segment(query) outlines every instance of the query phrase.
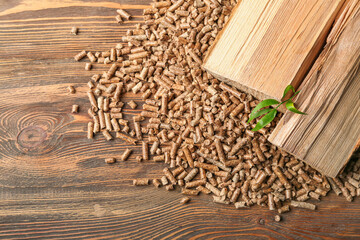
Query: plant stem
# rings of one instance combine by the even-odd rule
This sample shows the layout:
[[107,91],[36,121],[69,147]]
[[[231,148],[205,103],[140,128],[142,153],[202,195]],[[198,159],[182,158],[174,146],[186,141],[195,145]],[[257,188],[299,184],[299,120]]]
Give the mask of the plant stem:
[[295,92],[293,96],[292,96],[288,99],[278,104],[275,109],[279,109],[277,108],[282,105],[282,104],[287,102],[297,95],[300,91],[296,91],[298,92]]

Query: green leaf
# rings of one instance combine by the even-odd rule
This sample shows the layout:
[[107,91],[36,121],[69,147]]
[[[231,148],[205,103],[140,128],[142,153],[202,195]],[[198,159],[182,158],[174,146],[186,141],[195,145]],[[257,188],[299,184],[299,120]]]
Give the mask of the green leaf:
[[293,86],[292,85],[288,85],[285,89],[283,95],[283,99],[285,97],[287,93],[291,90],[295,93],[295,90]]
[[272,109],[271,111],[259,120],[255,127],[255,128],[252,129],[252,131],[257,131],[264,127],[272,121],[275,117],[277,113],[277,110],[276,109]]
[[286,103],[286,108],[292,112],[299,114],[307,114],[303,112],[302,112],[297,109],[296,108],[294,105],[294,103],[290,100],[289,99]]
[[251,118],[249,118],[248,123],[254,119],[258,117],[271,111],[272,110],[274,109],[271,108],[265,108],[267,109],[263,109],[253,114]]
[[253,110],[250,115],[250,119],[252,118],[254,114],[262,108],[276,104],[280,104],[279,103],[277,100],[273,99],[268,99],[264,100],[257,105]]

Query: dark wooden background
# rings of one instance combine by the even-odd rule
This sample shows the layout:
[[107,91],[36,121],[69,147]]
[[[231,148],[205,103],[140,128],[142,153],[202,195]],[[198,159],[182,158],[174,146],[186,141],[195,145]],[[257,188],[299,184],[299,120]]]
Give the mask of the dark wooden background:
[[[187,207],[179,204],[181,196],[178,190],[170,192],[152,187],[131,187],[131,179],[138,177],[161,177],[162,164],[150,162],[137,164],[134,153],[127,162],[120,162],[113,165],[106,165],[103,160],[107,156],[118,156],[126,146],[121,140],[107,142],[99,135],[94,142],[86,139],[86,124],[89,120],[85,110],[89,106],[86,94],[86,83],[94,72],[101,72],[109,67],[95,65],[93,72],[84,71],[84,62],[74,62],[73,56],[82,49],[104,51],[115,45],[128,28],[142,21],[142,9],[147,8],[150,1],[113,0],[105,1],[79,0],[0,0],[0,231],[0,239],[47,239],[51,238],[68,239],[96,238],[151,239],[360,239],[360,199],[351,204],[332,193],[321,202],[315,212],[297,209],[283,215],[284,221],[279,223],[272,220],[275,213],[259,207],[237,211],[234,207],[214,204],[209,196],[195,197]],[[114,17],[116,8],[126,8],[134,17],[132,22],[120,25],[116,24]],[[80,104],[82,113],[75,115],[70,113],[72,104]],[[70,96],[65,89],[70,83],[75,85],[78,93]],[[73,25],[80,28],[78,37],[68,33]],[[130,117],[140,111],[125,108],[124,112]],[[140,102],[138,97],[128,94],[124,99]],[[137,146],[136,155],[141,150]]]

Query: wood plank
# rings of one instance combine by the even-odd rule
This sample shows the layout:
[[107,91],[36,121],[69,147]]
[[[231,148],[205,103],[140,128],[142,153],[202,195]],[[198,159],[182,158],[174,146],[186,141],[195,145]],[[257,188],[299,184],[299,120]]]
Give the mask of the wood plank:
[[354,150],[360,138],[360,103],[359,99],[360,83],[360,2],[352,1],[354,5],[348,4],[354,8],[344,12],[346,17],[340,18],[339,22],[329,37],[329,41],[300,88],[302,91],[295,101],[301,110],[309,114],[304,116],[292,114],[290,111],[286,113],[269,138],[271,142],[303,160],[319,171],[334,178],[346,163]]
[[344,0],[308,0],[304,1],[286,0],[277,1],[249,0],[242,0],[232,14],[229,21],[217,38],[203,65],[205,69],[218,78],[246,92],[250,93],[259,99],[274,98],[278,100],[282,99],[282,90],[291,83],[296,89],[298,87],[322,47],[332,23],[341,7]]
[[[108,142],[99,134],[93,142],[86,138],[86,122],[90,119],[84,110],[89,107],[85,85],[92,74],[107,70],[109,66],[96,65],[93,72],[84,71],[84,62],[74,62],[73,56],[82,49],[105,51],[114,46],[125,33],[127,28],[133,28],[135,23],[141,22],[141,9],[148,7],[150,0],[111,0],[107,1],[87,0],[45,0],[37,1],[24,0],[20,1],[3,1],[0,5],[0,206],[0,239],[212,239],[257,239],[261,238],[276,239],[356,239],[360,237],[360,199],[351,204],[332,193],[319,203],[317,212],[298,209],[283,215],[284,221],[279,223],[273,221],[274,213],[262,207],[238,210],[233,207],[216,204],[206,195],[194,197],[189,205],[184,206],[179,203],[181,196],[179,188],[172,192],[151,187],[132,187],[131,182],[132,178],[146,177],[153,178],[162,176],[163,164],[150,161],[139,164],[134,158],[140,153],[140,147],[136,148],[128,161],[109,165],[104,164],[103,159],[109,156],[119,156],[128,145],[118,139]],[[134,17],[133,21],[120,26],[114,22],[115,10],[119,7],[125,7]],[[140,106],[134,110],[124,107],[125,119],[140,111],[142,102],[139,96],[127,92],[123,101],[135,100]],[[65,89],[70,83],[76,86],[77,94],[69,95]],[[69,114],[73,103],[80,105],[80,114]],[[80,27],[80,34],[75,36],[68,34],[72,26]],[[39,128],[46,132],[46,139],[39,138]]]

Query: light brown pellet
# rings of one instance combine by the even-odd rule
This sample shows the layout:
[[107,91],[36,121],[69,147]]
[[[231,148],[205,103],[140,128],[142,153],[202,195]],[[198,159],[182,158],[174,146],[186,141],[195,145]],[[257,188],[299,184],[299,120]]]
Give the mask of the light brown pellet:
[[281,216],[279,215],[275,215],[274,219],[276,222],[280,222],[281,220]]
[[[197,169],[199,168],[193,168],[188,174],[187,174],[186,171],[182,172],[186,174],[188,175],[184,175],[186,176],[184,179],[184,181],[188,182],[192,180],[197,174],[199,170]],[[177,177],[180,179],[181,174]]]
[[149,154],[148,143],[143,141],[142,144],[142,155],[144,160],[147,161],[149,160]]
[[226,162],[226,158],[223,148],[222,144],[220,139],[215,139],[214,143],[215,143],[217,153],[219,158],[222,163],[225,163]]
[[158,188],[161,186],[161,182],[157,179],[153,179],[152,182],[155,187]]
[[112,157],[108,158],[105,158],[105,163],[110,164],[112,164],[116,162],[116,159]]
[[192,168],[194,167],[194,163],[190,150],[186,147],[182,149],[184,153],[186,159],[190,167]]
[[87,137],[89,139],[93,139],[94,131],[94,124],[93,122],[89,122],[88,124]]
[[79,105],[72,105],[72,113],[78,113],[79,111]]
[[205,187],[211,191],[214,195],[219,196],[220,196],[220,190],[212,185],[213,184],[207,183],[206,183]]
[[165,188],[167,191],[171,191],[175,189],[174,186],[175,185],[170,184],[168,185],[166,185]]
[[90,63],[86,63],[85,66],[85,70],[90,71],[92,68],[92,64]]
[[167,178],[165,177],[167,176],[163,176],[161,179],[162,186],[163,185],[167,185],[169,183]]
[[100,127],[102,129],[106,128],[105,115],[103,111],[104,110],[99,110],[98,113],[99,117]]
[[71,28],[71,29],[70,33],[74,35],[77,35],[78,33],[78,28],[74,26]]
[[67,88],[69,92],[69,93],[73,94],[77,93],[76,92],[75,88],[71,85],[69,86],[67,87],[69,88]]
[[272,193],[269,193],[268,196],[268,204],[269,210],[275,210],[275,206],[274,197]]
[[135,109],[137,106],[137,104],[132,100],[128,102],[128,105],[131,107],[129,108]]
[[185,197],[181,199],[180,202],[182,204],[186,204],[190,202],[191,200],[191,198],[187,197]]
[[283,213],[291,211],[290,210],[290,206],[289,205],[286,205],[282,206],[282,207],[278,209],[278,213],[282,214]]
[[219,168],[217,166],[210,164],[203,163],[196,161],[194,163],[194,167],[202,168],[207,170],[211,172],[219,172]]
[[87,55],[85,50],[82,50],[82,51],[74,56],[75,61],[79,61],[85,57]]
[[105,122],[106,128],[108,131],[112,131],[112,127],[111,118],[109,113],[104,113],[105,118]]
[[140,140],[142,139],[142,135],[140,122],[136,121],[134,121],[134,127],[136,135],[136,138]]
[[246,208],[247,206],[245,201],[238,201],[240,202],[235,202],[234,205],[236,209],[242,208]]
[[93,53],[89,51],[87,54],[87,56],[89,59],[91,63],[93,63],[97,61],[97,60]]
[[124,10],[122,9],[117,9],[116,11],[119,15],[127,20],[130,20],[131,19],[131,15]]
[[117,120],[114,118],[112,118],[111,121],[112,126],[114,130],[114,131],[119,132],[120,131],[120,127]]
[[149,185],[149,179],[134,179],[133,181],[133,185],[138,186],[142,186]]
[[203,185],[207,184],[206,183],[206,180],[204,179],[200,180],[198,180],[187,182],[185,184],[185,188],[192,188],[197,187]]
[[130,155],[132,151],[132,150],[127,148],[123,153],[120,158],[122,162],[123,161],[126,161]]
[[88,97],[92,107],[93,111],[97,111],[98,110],[97,103],[97,102],[93,93],[94,92],[88,91],[90,92],[87,92]]
[[112,135],[106,130],[103,130],[102,133],[104,137],[105,137],[107,141],[109,141],[113,139]]
[[301,202],[292,200],[290,203],[291,206],[294,207],[303,208],[307,209],[314,210],[316,209],[316,205],[309,203],[305,202]]
[[182,194],[186,195],[190,195],[195,196],[199,194],[199,190],[193,189],[191,189],[183,188],[181,192]]
[[116,15],[115,18],[117,23],[122,23],[123,21],[121,16],[120,15]]

